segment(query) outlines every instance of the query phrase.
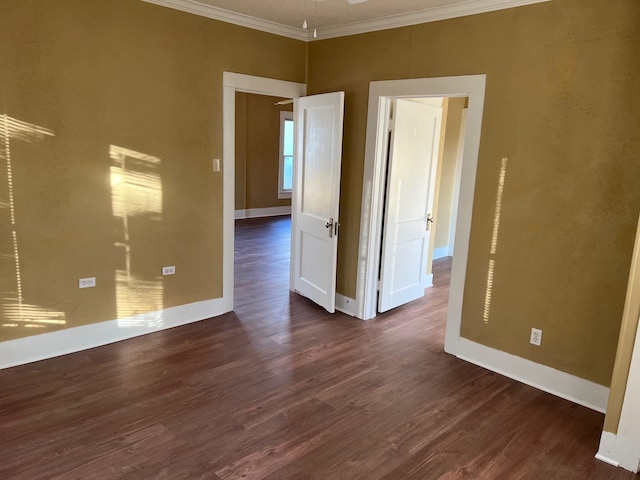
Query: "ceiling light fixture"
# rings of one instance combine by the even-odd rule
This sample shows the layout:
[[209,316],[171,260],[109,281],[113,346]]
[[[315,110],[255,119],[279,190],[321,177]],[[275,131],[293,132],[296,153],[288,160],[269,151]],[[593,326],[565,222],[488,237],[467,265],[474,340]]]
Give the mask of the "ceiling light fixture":
[[[302,27],[305,30],[307,30],[308,26],[308,23],[306,17],[303,22]],[[304,11],[305,9],[305,15],[307,11],[307,0],[305,0]]]
[[318,14],[317,16],[318,8],[318,0],[315,0],[315,7],[314,24],[313,39],[317,38],[317,22]]

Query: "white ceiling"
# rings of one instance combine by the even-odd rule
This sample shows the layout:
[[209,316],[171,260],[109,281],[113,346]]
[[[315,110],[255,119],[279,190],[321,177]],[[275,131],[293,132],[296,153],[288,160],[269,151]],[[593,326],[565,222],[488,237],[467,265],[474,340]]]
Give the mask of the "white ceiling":
[[[327,38],[416,24],[542,2],[551,0],[370,0],[352,5],[345,0],[142,0],[147,2],[161,5],[187,12],[303,40],[313,40],[312,31],[317,27],[318,39]],[[309,27],[306,31],[301,27],[305,18]]]

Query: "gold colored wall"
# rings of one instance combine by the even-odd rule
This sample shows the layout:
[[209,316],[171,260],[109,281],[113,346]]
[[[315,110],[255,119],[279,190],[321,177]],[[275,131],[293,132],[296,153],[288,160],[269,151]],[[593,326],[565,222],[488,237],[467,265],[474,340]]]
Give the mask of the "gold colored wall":
[[[474,74],[487,74],[487,82],[462,319],[463,337],[605,385],[610,383],[618,337],[640,199],[640,81],[640,1],[556,0],[529,6],[367,34],[312,42],[309,48],[309,93],[345,90],[346,100],[338,276],[338,292],[355,297],[359,230],[369,81]],[[483,319],[498,177],[502,157],[508,157],[494,279],[488,324]],[[541,348],[528,344],[531,326],[544,330]]]
[[[224,70],[300,82],[305,81],[306,45],[302,42],[231,25],[134,0],[3,0],[0,5],[0,258],[0,341],[122,317],[222,296],[222,173],[212,173],[211,158],[222,158],[222,74]],[[97,288],[79,290],[78,278],[97,277]],[[162,265],[176,265],[176,276],[161,278],[160,272]]]
[[443,149],[443,160],[439,168],[439,182],[435,229],[435,248],[452,247],[454,238],[449,238],[452,214],[453,199],[460,132],[465,98],[448,98],[446,130]]
[[236,109],[235,114],[235,210],[243,210],[247,208],[246,201],[246,194],[247,172],[246,166],[247,160],[246,156],[247,144],[247,93],[236,92],[235,101],[235,105]]
[[291,199],[278,199],[279,156],[280,152],[280,111],[293,111],[292,105],[274,105],[283,98],[243,93],[236,93],[236,210],[291,206]]
[[[438,158],[436,168],[436,177],[434,186],[433,215],[437,214],[439,207],[442,167],[444,163],[445,148],[447,132],[449,107],[449,98],[445,97],[441,99],[442,108],[441,125],[439,139],[439,145]],[[435,253],[436,243],[437,227],[434,222],[434,234],[429,234],[429,243],[427,259],[427,275],[433,274],[433,258]]]

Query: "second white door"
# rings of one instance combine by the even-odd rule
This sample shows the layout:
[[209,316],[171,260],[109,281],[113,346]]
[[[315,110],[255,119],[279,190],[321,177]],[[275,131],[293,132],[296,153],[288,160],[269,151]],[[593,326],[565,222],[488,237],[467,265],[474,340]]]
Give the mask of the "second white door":
[[291,281],[292,289],[315,302],[331,313],[335,312],[336,267],[343,122],[344,92],[338,92],[299,98],[294,101],[295,148],[292,210]]
[[383,312],[423,296],[425,288],[429,286],[431,277],[427,274],[432,216],[441,127],[442,107],[398,99],[396,103],[390,149],[387,186],[387,196],[384,220],[378,310]]

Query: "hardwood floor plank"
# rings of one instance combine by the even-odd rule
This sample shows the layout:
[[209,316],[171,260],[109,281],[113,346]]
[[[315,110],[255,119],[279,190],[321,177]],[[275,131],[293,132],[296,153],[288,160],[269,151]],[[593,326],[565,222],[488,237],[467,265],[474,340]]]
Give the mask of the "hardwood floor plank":
[[445,258],[434,262],[434,284],[422,298],[363,323],[340,313],[329,314],[308,300],[288,291],[290,220],[286,217],[237,221],[235,311],[216,318],[53,359],[0,371],[0,478],[25,480],[56,479],[109,479],[308,480],[496,479],[629,480],[640,477],[594,460],[604,416],[450,356],[443,351],[451,261]]

